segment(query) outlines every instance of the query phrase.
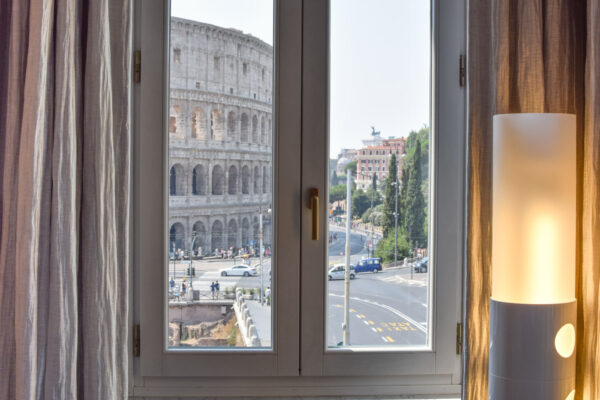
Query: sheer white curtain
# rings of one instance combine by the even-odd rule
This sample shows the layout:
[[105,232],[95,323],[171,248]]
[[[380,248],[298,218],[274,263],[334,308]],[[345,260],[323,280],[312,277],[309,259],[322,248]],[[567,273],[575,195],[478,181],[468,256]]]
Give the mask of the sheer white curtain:
[[0,7],[0,399],[123,399],[127,397],[128,287],[130,225],[130,123],[131,5],[129,0],[2,0]]

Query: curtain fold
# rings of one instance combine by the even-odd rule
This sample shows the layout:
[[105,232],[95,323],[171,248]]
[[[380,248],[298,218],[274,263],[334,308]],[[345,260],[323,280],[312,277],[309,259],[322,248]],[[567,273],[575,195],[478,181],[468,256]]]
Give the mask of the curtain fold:
[[600,286],[600,200],[598,194],[600,186],[600,101],[598,97],[600,69],[600,22],[599,0],[469,0],[468,64],[469,74],[469,190],[466,347],[464,399],[478,400],[488,398],[489,307],[491,266],[491,202],[492,118],[494,114],[522,112],[561,112],[577,114],[578,183],[577,294],[578,300],[577,399],[591,400],[600,398],[598,359],[600,348],[598,339]]
[[130,144],[130,0],[56,0],[34,1],[2,1],[0,8],[0,20],[3,37],[0,52],[0,181],[2,187],[0,207],[0,360],[0,399],[124,399],[127,395],[128,287],[129,276]]

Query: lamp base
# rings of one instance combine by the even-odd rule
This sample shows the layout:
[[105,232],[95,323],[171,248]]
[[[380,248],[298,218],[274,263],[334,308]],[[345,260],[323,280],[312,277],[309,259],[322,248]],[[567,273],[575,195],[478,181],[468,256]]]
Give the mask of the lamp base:
[[489,364],[489,400],[567,400],[575,392],[575,339],[577,311],[576,301],[556,304],[523,304],[502,302],[490,299],[490,341]]

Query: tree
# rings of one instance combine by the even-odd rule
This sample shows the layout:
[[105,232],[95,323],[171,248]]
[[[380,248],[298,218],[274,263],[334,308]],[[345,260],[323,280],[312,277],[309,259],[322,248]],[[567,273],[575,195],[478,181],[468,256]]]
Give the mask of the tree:
[[406,220],[407,208],[408,186],[409,176],[410,172],[408,163],[405,162],[402,167],[399,196],[399,212],[398,225],[406,231]]
[[[375,257],[379,257],[385,262],[389,262],[394,260],[395,242],[395,236],[393,232],[389,235],[378,241],[375,253]],[[398,261],[405,257],[408,257],[410,253],[410,247],[406,238],[404,234],[399,229],[398,236],[398,240],[397,249]]]
[[370,206],[370,200],[366,193],[363,190],[359,189],[353,192],[351,204],[352,210],[352,215],[356,217],[361,217]]
[[422,190],[421,159],[421,147],[420,140],[416,140],[415,149],[409,169],[408,186],[406,210],[406,228],[407,236],[413,247],[419,247],[425,244],[424,222],[425,220],[425,201]]
[[338,183],[338,177],[335,169],[334,168],[331,178],[330,186],[336,186]]
[[345,199],[347,194],[347,189],[345,184],[340,184],[342,185],[337,185],[330,188],[329,195],[329,202],[332,203]]
[[377,174],[373,174],[372,184],[371,189],[372,187],[372,190],[376,192],[377,190]]
[[395,185],[397,174],[397,163],[395,153],[390,158],[388,169],[388,174],[385,181],[385,191],[383,217],[383,232],[384,236],[388,236],[389,232],[394,233],[395,221],[394,212],[396,212],[396,189]]
[[346,171],[346,174],[348,170],[351,170],[354,176],[356,176],[357,166],[357,161],[350,161],[344,168],[344,171]]

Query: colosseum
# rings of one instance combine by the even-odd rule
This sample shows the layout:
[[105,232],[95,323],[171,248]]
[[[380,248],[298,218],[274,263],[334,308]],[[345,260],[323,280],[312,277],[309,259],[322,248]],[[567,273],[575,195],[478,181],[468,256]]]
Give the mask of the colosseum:
[[270,246],[271,228],[269,211],[271,206],[272,142],[272,117],[273,47],[261,40],[237,30],[179,18],[171,18],[169,152],[170,162],[169,192],[170,249],[188,250],[193,246],[194,251],[205,256],[215,253],[215,249],[244,248],[248,250],[258,248],[260,215],[263,215],[263,239],[265,247]]

